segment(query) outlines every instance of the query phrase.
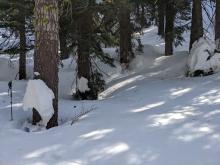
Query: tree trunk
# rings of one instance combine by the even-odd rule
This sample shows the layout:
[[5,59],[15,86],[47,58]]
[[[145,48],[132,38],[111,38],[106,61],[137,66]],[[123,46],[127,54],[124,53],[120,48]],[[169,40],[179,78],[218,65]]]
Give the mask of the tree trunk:
[[176,12],[175,13],[174,3],[172,2],[168,3],[167,2],[166,9],[166,18],[165,35],[165,55],[168,56],[173,54],[173,49],[174,33],[174,24]]
[[193,43],[199,39],[201,37],[203,37],[203,26],[202,11],[201,0],[193,0],[192,17],[191,29],[190,42],[190,48],[189,46],[190,50],[191,50]]
[[[58,59],[59,61],[58,52],[58,40],[59,36],[58,27],[58,1],[56,0],[35,0],[35,19],[36,17],[35,24],[35,64],[35,72],[36,72],[40,73],[39,78],[42,79],[53,92],[55,96],[53,102],[54,114],[50,120],[47,124],[47,129],[58,125]],[[40,117],[35,114],[37,113],[33,113],[33,121],[37,121],[34,119]]]
[[136,15],[139,21],[140,15],[140,5],[137,1],[136,4]]
[[67,45],[66,36],[65,34],[60,31],[59,35],[60,37],[59,36],[60,40],[60,59],[63,60],[70,58],[69,57],[69,53]]
[[128,68],[130,60],[130,59],[132,56],[132,50],[131,35],[131,31],[130,16],[130,12],[127,8],[121,7],[119,12],[119,19],[120,41],[120,63],[123,64]]
[[61,15],[59,21],[59,35],[60,43],[59,41],[60,45],[60,59],[63,60],[68,59],[69,57],[69,49],[67,45],[67,40],[68,32],[68,28],[67,30],[68,26],[67,25],[69,20],[66,19],[66,15],[61,12],[60,15]]
[[78,30],[78,50],[77,48],[78,54],[78,59],[77,63],[78,67],[77,77],[78,79],[82,78],[82,77],[87,79],[88,81],[88,85],[91,91],[80,91],[78,82],[77,81],[76,94],[76,98],[84,100],[93,99],[97,99],[92,97],[92,88],[93,87],[89,86],[89,83],[91,79],[91,73],[90,54],[91,41],[92,25],[92,15],[89,11],[88,8],[87,10],[83,12],[80,16],[80,20],[79,18],[77,22]]
[[145,9],[144,4],[141,4],[141,28],[144,28],[146,26],[145,15]]
[[217,48],[220,52],[220,0],[216,0],[216,14],[215,21],[216,19],[215,23],[216,21],[215,26],[215,39],[216,41],[219,40],[218,42],[219,42],[217,46]]
[[158,0],[158,22],[159,20],[158,27],[158,35],[162,36],[163,38],[164,34],[164,30],[165,28],[164,29],[165,22],[165,18],[164,20],[165,14],[165,4],[164,0]]
[[[19,29],[20,45],[20,50],[19,67],[19,80],[26,79],[26,33],[25,22],[26,24],[25,19],[24,8],[19,7],[20,19],[19,24],[20,22]],[[23,2],[22,4],[24,4]]]

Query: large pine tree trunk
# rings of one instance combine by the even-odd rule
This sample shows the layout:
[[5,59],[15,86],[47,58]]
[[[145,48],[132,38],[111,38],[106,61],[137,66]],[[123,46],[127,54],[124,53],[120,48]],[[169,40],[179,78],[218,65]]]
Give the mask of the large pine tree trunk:
[[[19,29],[20,45],[20,50],[19,67],[19,80],[26,79],[26,37],[25,22],[26,24],[25,20],[25,16],[24,12],[25,14],[24,8],[20,7],[19,6],[20,19],[19,24],[20,22]],[[21,3],[21,4],[25,4],[23,3],[25,2]]]
[[165,55],[168,56],[173,54],[173,50],[174,34],[174,24],[176,12],[175,13],[174,3],[172,2],[166,4],[166,17],[165,34]]
[[[34,62],[35,68],[35,72],[38,72],[40,74],[39,78],[42,79],[53,92],[55,96],[55,98],[53,101],[54,114],[50,120],[47,124],[47,128],[50,128],[58,125],[58,59],[59,61],[58,52],[58,1],[56,0],[35,0],[35,16],[36,20],[35,27],[35,64]],[[33,113],[33,123],[36,119],[40,119],[37,113]]]
[[219,42],[217,46],[217,48],[220,52],[220,0],[216,0],[216,16],[215,21],[216,19],[215,28],[215,39],[216,41],[219,40]]
[[192,45],[195,41],[196,41],[201,37],[203,36],[203,26],[202,11],[201,0],[193,0],[192,17],[191,29],[190,42],[190,47],[189,47],[191,51]]
[[125,7],[121,7],[119,13],[119,19],[120,41],[120,63],[123,64],[128,68],[130,60],[130,59],[133,55],[132,51],[131,34],[130,14],[130,10]]
[[164,20],[165,14],[165,4],[164,0],[158,0],[158,22],[159,20],[158,29],[158,35],[161,35],[163,38],[164,34],[164,32],[165,18]]

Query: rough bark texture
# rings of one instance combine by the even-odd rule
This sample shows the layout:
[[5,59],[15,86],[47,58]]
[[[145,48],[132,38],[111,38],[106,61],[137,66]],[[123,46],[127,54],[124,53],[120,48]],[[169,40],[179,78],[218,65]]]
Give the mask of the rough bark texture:
[[[57,0],[35,0],[35,16],[36,20],[35,29],[35,43],[35,64],[34,68],[36,73],[37,71],[40,75],[39,78],[43,80],[52,91],[54,92],[55,98],[53,101],[54,114],[50,120],[47,125],[47,129],[58,125],[58,69],[58,15],[58,7]],[[36,121],[40,119],[36,112],[34,112],[33,115],[33,123],[38,122]]]
[[[19,29],[20,45],[20,50],[19,67],[19,80],[26,79],[26,37],[25,20],[25,16],[24,12],[25,14],[24,8],[21,8],[20,6],[19,11],[20,15],[19,20],[20,18],[19,24],[20,22]],[[24,4],[24,3],[25,2],[21,3]]]
[[201,0],[193,0],[192,18],[191,29],[190,41],[190,45],[189,49],[191,50],[192,46],[192,44],[196,41],[201,37],[203,36],[203,26],[202,11]]
[[166,17],[165,34],[165,55],[168,56],[173,54],[173,49],[174,33],[174,27],[175,15],[176,13],[174,7],[174,3],[172,2],[168,3],[167,2],[166,9]]
[[220,39],[220,0],[216,0],[216,16],[215,20],[216,18],[215,31],[215,40]]
[[121,7],[119,12],[119,19],[120,41],[120,63],[125,65],[127,69],[130,61],[130,58],[133,56],[132,53],[131,33],[130,15],[130,11],[128,9]]
[[158,22],[159,20],[158,25],[158,35],[164,36],[164,30],[165,28],[164,29],[165,22],[165,18],[164,20],[165,14],[165,4],[164,0],[158,0]]

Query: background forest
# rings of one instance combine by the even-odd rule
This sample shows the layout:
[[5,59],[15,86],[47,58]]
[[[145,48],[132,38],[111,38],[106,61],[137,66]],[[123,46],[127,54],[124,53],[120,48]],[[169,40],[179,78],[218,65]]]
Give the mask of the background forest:
[[0,0],[0,149],[0,165],[90,165],[94,164],[107,165],[133,165],[182,165],[219,165],[220,139],[220,91],[219,87],[220,69],[220,0]]

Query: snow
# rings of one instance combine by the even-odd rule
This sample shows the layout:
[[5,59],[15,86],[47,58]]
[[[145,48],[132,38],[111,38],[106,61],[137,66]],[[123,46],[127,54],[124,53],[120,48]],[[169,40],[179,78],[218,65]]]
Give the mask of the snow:
[[[99,95],[100,99],[96,101],[72,101],[69,92],[71,89],[75,74],[75,62],[70,59],[64,61],[64,68],[60,68],[59,78],[60,78],[59,91],[59,127],[53,128],[49,130],[40,130],[30,128],[29,132],[23,128],[32,127],[27,124],[31,119],[31,111],[22,111],[22,102],[27,84],[27,81],[14,81],[13,92],[13,103],[14,121],[10,122],[10,99],[7,92],[7,81],[10,77],[9,74],[6,80],[1,79],[0,84],[0,146],[2,150],[0,153],[0,165],[104,165],[186,165],[219,165],[220,141],[220,91],[219,87],[220,73],[215,74],[207,77],[187,78],[184,76],[187,68],[188,51],[188,45],[176,48],[173,56],[167,57],[163,56],[163,40],[157,38],[155,26],[145,30],[144,34],[141,38],[144,44],[144,53],[137,56],[131,63],[131,70],[123,73],[117,61],[115,62],[116,68],[112,68],[98,61],[97,63],[110,77],[105,76],[107,83],[106,90]],[[93,107],[96,109],[87,114],[72,125],[71,124],[76,114],[80,111],[87,111]],[[115,58],[115,48],[108,48],[103,51],[110,53]]]
[[90,88],[88,86],[88,80],[82,76],[81,78],[77,80],[77,88],[79,91],[83,93],[90,90]]
[[36,76],[40,76],[40,73],[38,72],[34,72],[35,77]]
[[202,70],[209,71],[209,70],[211,66],[208,65],[207,60],[212,52],[213,52],[212,49],[211,44],[208,42],[209,41],[203,38],[198,39],[200,40],[194,42],[190,53],[188,65],[189,65],[189,69],[192,73],[197,70]]
[[215,44],[208,40],[203,38],[201,38],[193,44],[189,57],[188,62],[189,71],[192,75],[196,70],[202,70],[207,73],[211,70],[212,70],[215,72],[216,72],[220,71],[220,55],[219,53],[215,53],[214,55]]
[[[0,81],[8,81],[16,79],[18,79],[19,61],[18,61],[19,59],[17,55],[13,58],[7,55],[0,55]],[[29,52],[27,55],[26,68],[27,74],[27,78],[33,78],[33,58],[31,56],[32,52]]]
[[46,84],[41,80],[29,80],[27,86],[26,92],[24,96],[23,103],[23,109],[26,110],[31,110],[34,108],[38,111],[42,119],[41,124],[44,126],[46,126],[49,120],[50,120],[54,113],[53,104],[54,94],[52,90],[48,88]]

